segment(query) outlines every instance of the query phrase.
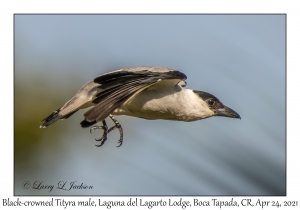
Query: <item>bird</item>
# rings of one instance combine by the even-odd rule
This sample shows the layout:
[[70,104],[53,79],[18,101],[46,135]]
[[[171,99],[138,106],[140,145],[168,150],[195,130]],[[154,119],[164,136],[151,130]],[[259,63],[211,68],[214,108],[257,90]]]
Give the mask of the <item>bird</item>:
[[[220,116],[241,119],[240,115],[230,108],[224,105],[218,98],[211,94],[203,91],[189,89],[185,88],[187,76],[180,71],[169,68],[150,66],[141,66],[137,67],[125,68],[106,73],[99,76],[90,81],[86,84],[68,101],[60,108],[56,110],[41,122],[40,128],[45,128],[60,119],[67,119],[80,109],[91,107],[88,111],[84,113],[84,120],[80,123],[83,128],[90,127],[90,131],[97,129],[103,129],[103,134],[100,138],[95,140],[101,142],[95,146],[101,147],[107,139],[107,134],[116,129],[119,129],[120,137],[118,147],[122,146],[123,140],[123,129],[120,123],[115,119],[114,115],[124,115],[152,120],[171,120],[188,122],[205,119],[214,116]],[[109,129],[105,121],[108,117],[113,121],[114,125]],[[93,125],[99,122],[103,122],[101,126]]]

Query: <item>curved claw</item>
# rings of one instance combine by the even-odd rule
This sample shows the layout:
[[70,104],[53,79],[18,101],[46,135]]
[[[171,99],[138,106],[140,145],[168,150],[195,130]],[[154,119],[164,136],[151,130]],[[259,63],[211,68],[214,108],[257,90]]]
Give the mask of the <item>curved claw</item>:
[[98,139],[94,139],[97,141],[100,141],[100,144],[99,145],[95,145],[95,146],[99,147],[103,145],[107,138],[102,138],[102,137]]
[[93,127],[90,128],[90,133],[92,134]]
[[118,147],[122,146],[123,141],[119,141],[121,140],[118,141],[119,145],[115,146]]
[[107,135],[106,137],[105,132],[102,137],[98,139],[94,139],[97,141],[106,141],[107,139]]
[[112,115],[108,115],[115,124],[116,125],[108,129],[107,125],[105,120],[102,121],[103,125],[104,126],[96,126],[96,125],[91,127],[90,129],[90,133],[92,133],[92,130],[98,129],[102,129],[104,131],[102,137],[98,139],[94,139],[97,141],[100,141],[100,144],[94,146],[100,147],[104,144],[107,139],[107,134],[113,130],[118,129],[120,134],[120,139],[118,141],[119,145],[115,147],[120,147],[122,145],[123,141],[123,130],[121,125]]
[[92,126],[90,129],[90,133],[92,133],[92,130],[99,129],[101,129],[106,130],[102,127],[104,126]]
[[119,145],[115,147],[120,147],[122,145],[123,141],[123,131],[122,127],[118,127],[120,134],[120,139],[118,141]]

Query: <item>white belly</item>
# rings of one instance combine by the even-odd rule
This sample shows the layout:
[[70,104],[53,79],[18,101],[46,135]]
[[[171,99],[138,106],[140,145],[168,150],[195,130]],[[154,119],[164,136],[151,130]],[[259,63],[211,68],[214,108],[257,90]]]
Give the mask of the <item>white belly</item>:
[[[116,109],[113,113],[115,115],[127,115],[151,120],[158,119],[172,120],[187,121],[192,121],[202,119],[208,117],[205,113],[201,113],[200,108],[202,106],[208,106],[199,100],[199,104],[195,104],[196,96],[191,92],[193,90],[183,89],[179,86],[173,86],[168,88],[153,89],[149,88],[139,93],[125,102],[120,108]],[[190,103],[193,99],[194,103]]]

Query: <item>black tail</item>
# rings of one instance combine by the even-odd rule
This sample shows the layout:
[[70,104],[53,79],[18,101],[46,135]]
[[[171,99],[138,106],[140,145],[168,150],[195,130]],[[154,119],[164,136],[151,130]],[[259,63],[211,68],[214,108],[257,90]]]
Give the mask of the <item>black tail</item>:
[[80,123],[81,125],[81,127],[86,128],[91,126],[96,123],[98,123],[96,121],[90,122],[86,121],[88,120],[84,120]]
[[41,123],[43,123],[40,126],[40,128],[44,128],[50,125],[55,122],[61,118],[61,116],[59,116],[59,113],[60,109],[58,109],[55,111],[50,115],[44,119],[43,119]]
[[43,119],[41,123],[40,128],[45,128],[60,119],[66,119],[75,113],[77,110],[74,111],[64,116],[60,115],[59,112],[60,114],[60,109],[58,109],[55,111],[50,115],[44,119]]

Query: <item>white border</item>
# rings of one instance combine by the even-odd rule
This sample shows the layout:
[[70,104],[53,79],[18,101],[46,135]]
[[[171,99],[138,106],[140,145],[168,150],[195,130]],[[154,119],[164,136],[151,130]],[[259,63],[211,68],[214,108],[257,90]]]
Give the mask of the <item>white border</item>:
[[[149,1],[137,1],[132,0],[128,1],[115,0],[105,1],[64,1],[60,0],[44,1],[25,1],[17,0],[13,1],[3,0],[0,7],[1,13],[1,17],[0,21],[1,27],[1,65],[0,77],[1,79],[2,98],[1,109],[3,113],[1,123],[2,143],[0,149],[1,159],[1,178],[0,201],[2,206],[2,199],[10,198],[16,201],[17,197],[13,197],[13,100],[13,14],[18,13],[240,13],[276,13],[287,14],[287,121],[287,197],[261,197],[265,200],[299,200],[299,191],[300,187],[299,180],[299,142],[298,133],[299,99],[299,62],[300,49],[299,42],[300,38],[299,27],[300,17],[297,1],[259,1],[255,0],[249,1],[226,1],[222,0],[206,1],[159,1],[155,0]],[[49,197],[21,197],[22,200],[40,200],[49,199]],[[79,200],[81,197],[66,197],[65,200]],[[219,197],[220,200],[230,200],[229,197]],[[210,200],[212,197],[202,197],[203,200]],[[116,199],[111,197],[103,197],[107,200]],[[236,200],[242,200],[244,197],[237,197]],[[117,197],[117,201],[123,198],[123,197]],[[128,199],[128,197],[124,197],[124,201]],[[253,200],[259,197],[252,197]],[[85,196],[84,200],[88,200]]]

